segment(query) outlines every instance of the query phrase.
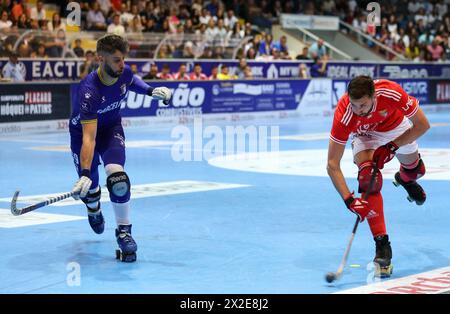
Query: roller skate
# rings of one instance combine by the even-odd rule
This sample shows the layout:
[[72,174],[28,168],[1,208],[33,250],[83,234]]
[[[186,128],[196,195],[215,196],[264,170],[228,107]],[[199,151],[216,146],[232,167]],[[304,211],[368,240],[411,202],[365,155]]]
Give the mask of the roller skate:
[[137,257],[136,254],[137,249],[137,245],[131,235],[131,229],[132,225],[119,225],[115,232],[116,237],[119,248],[116,252],[116,258],[124,262],[135,262]]
[[88,220],[91,227],[94,232],[98,234],[102,234],[104,232],[104,228],[105,224],[104,218],[100,209],[100,203],[98,207],[96,210],[93,210],[88,207]]
[[417,181],[406,182],[402,180],[400,176],[400,172],[395,173],[395,178],[393,182],[393,183],[396,187],[400,186],[400,185],[404,187],[408,194],[407,198],[409,202],[414,202],[418,205],[422,205],[425,202],[426,198],[426,194],[424,190],[417,182]]
[[376,267],[375,272],[375,277],[384,278],[389,278],[393,271],[393,266],[391,263],[392,256],[392,252],[390,244],[388,235],[381,235],[383,236],[378,236],[374,238],[376,245],[376,255],[373,261]]

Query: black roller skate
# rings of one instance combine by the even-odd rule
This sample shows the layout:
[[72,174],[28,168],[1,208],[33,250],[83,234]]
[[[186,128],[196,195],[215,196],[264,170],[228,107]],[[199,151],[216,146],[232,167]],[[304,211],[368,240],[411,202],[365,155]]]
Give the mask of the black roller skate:
[[131,235],[131,229],[132,225],[119,225],[115,231],[117,242],[120,248],[116,252],[116,258],[124,262],[134,262],[137,258],[136,253],[137,249],[137,245]]
[[374,263],[376,267],[375,276],[381,278],[386,278],[390,277],[393,271],[393,266],[391,263],[392,256],[392,252],[390,244],[388,235],[381,235],[383,236],[378,236],[374,238],[376,245],[376,255],[374,259]]
[[400,176],[400,172],[395,173],[395,178],[393,182],[393,183],[396,187],[400,186],[400,185],[404,187],[408,194],[407,198],[410,202],[414,202],[418,205],[421,205],[425,202],[426,198],[426,194],[422,187],[417,183],[417,181],[406,182],[402,180]]

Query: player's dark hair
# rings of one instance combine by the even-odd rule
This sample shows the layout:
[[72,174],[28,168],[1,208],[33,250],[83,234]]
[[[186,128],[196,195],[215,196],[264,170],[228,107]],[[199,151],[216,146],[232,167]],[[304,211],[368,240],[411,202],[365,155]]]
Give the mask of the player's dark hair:
[[97,42],[97,52],[98,54],[105,53],[112,54],[116,52],[116,50],[118,50],[124,54],[126,54],[128,50],[128,45],[127,41],[120,36],[112,34],[108,34],[100,38]]
[[348,89],[347,89],[349,97],[356,100],[356,99],[360,99],[365,96],[373,97],[375,90],[374,83],[371,77],[367,76],[358,76],[354,78],[353,78],[348,85]]

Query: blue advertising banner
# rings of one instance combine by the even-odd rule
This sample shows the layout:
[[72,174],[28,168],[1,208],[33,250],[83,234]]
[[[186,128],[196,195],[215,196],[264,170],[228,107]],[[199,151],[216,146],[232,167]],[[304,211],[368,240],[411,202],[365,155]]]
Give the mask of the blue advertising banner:
[[[324,96],[326,105],[329,109],[329,94],[326,90],[326,84],[332,82],[319,80],[313,82],[306,80],[253,80],[215,81],[157,82],[151,82],[152,87],[165,86],[172,90],[173,94],[171,103],[167,105],[148,96],[129,92],[126,101],[122,102],[121,111],[123,117],[152,116],[167,117],[186,116],[215,113],[236,113],[253,112],[295,110],[302,104],[302,100],[311,97],[319,98],[318,91]],[[78,84],[72,84],[71,93],[72,103],[77,103],[77,96]],[[323,85],[320,92],[320,87],[318,83]]]
[[[431,104],[430,103],[431,100],[429,95],[433,92],[431,90],[434,85],[431,84],[432,81],[427,79],[394,79],[393,81],[397,82],[404,89],[407,94],[412,96],[418,99],[421,105]],[[346,92],[347,86],[350,80],[333,80],[332,85],[332,103],[334,108],[342,95]]]
[[[327,77],[334,79],[343,79],[352,78],[359,75],[366,75],[378,78],[428,78],[432,77],[441,78],[450,78],[450,63],[398,63],[352,62],[342,61],[340,62],[329,62],[327,65]],[[26,69],[26,80],[60,80],[64,79],[75,80],[79,79],[81,66],[85,62],[80,59],[48,59],[44,60],[34,59],[22,59],[18,62],[23,62]],[[239,65],[238,60],[194,60],[190,59],[182,60],[157,60],[127,59],[127,64],[136,66],[139,75],[144,76],[149,72],[151,64],[156,63],[160,72],[163,65],[168,63],[171,73],[176,73],[182,63],[187,65],[187,72],[192,72],[195,63],[200,63],[202,67],[203,73],[209,76],[213,67],[225,64],[229,67],[229,71],[231,74],[235,73]],[[248,61],[255,79],[264,78],[268,79],[285,78],[294,78],[298,77],[299,69],[299,65],[304,62],[309,68],[313,62],[308,60],[304,61]],[[0,59],[0,70],[6,64],[7,59]]]

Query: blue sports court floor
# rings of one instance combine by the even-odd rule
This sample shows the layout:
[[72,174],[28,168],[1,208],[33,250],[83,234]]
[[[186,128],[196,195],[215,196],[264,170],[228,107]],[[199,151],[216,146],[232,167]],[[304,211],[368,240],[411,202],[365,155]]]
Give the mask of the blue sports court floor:
[[[69,199],[15,218],[9,213],[10,200],[15,190],[21,190],[19,207],[41,200],[42,196],[70,191],[76,179],[73,163],[68,147],[69,133],[52,133],[16,136],[0,135],[2,173],[0,180],[0,230],[1,234],[0,275],[0,293],[225,293],[334,293],[364,286],[372,282],[370,264],[374,256],[374,244],[366,221],[359,227],[343,277],[332,286],[323,281],[326,273],[337,269],[348,241],[355,218],[345,207],[326,174],[325,164],[331,118],[308,118],[250,121],[244,125],[279,126],[279,152],[277,156],[269,153],[252,154],[244,158],[215,158],[199,161],[174,161],[172,149],[176,139],[170,137],[172,129],[159,130],[148,128],[126,129],[127,143],[127,171],[133,183],[132,208],[133,235],[138,245],[138,261],[132,265],[115,260],[114,216],[110,203],[106,200],[102,205],[106,221],[106,231],[101,235],[94,234],[88,225],[84,204]],[[405,191],[390,184],[399,163],[394,159],[383,171],[385,180],[383,190],[387,226],[393,249],[394,274],[392,280],[450,266],[450,234],[448,224],[450,220],[450,116],[448,112],[427,112],[432,128],[418,142],[428,172],[421,182],[427,193],[428,200],[421,208],[407,201]],[[347,150],[342,165],[350,187],[357,190],[356,169]],[[105,176],[102,170],[100,180],[104,184]],[[107,198],[107,189],[103,186],[103,196]]]

